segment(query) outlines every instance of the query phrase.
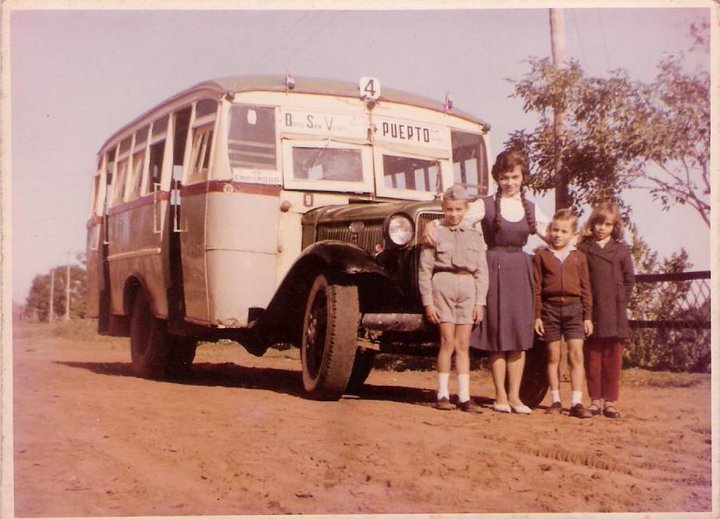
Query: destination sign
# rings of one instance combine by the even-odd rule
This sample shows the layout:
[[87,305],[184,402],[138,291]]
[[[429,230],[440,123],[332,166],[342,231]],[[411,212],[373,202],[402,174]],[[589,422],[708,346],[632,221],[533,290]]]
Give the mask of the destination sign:
[[375,141],[379,141],[401,143],[418,145],[436,148],[449,149],[450,145],[449,131],[445,128],[407,120],[383,118],[375,118],[374,123],[376,128],[375,135]]
[[300,133],[316,136],[333,137],[350,137],[363,139],[367,137],[368,122],[366,116],[349,114],[284,109],[281,113],[282,119],[282,126],[285,131]]
[[275,171],[241,168],[233,168],[233,173],[232,177],[233,181],[238,182],[265,184],[282,184],[279,172]]

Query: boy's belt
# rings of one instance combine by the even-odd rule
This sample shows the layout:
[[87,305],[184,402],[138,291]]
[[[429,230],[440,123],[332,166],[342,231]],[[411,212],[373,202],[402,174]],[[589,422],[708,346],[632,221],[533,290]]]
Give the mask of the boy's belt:
[[505,252],[520,252],[523,250],[522,247],[512,246],[493,246],[488,248],[488,250],[492,251]]
[[447,272],[455,274],[464,275],[472,275],[474,274],[464,269],[454,268],[436,268],[433,270],[433,274],[440,272]]

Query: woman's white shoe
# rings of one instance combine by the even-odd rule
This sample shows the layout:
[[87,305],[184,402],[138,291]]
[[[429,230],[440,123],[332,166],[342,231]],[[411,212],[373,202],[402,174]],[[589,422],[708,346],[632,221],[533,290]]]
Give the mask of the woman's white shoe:
[[511,408],[509,404],[498,404],[497,402],[493,402],[493,410],[497,412],[504,413],[511,413]]
[[510,406],[512,410],[513,413],[520,414],[528,415],[532,412],[530,408],[523,404],[522,405],[516,406]]

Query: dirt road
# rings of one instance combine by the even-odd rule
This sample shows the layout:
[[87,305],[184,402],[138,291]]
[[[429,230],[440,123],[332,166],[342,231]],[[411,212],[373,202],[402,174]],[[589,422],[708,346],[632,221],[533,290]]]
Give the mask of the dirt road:
[[[14,495],[16,516],[232,515],[298,513],[619,512],[711,511],[710,379],[705,375],[676,375],[629,370],[623,373],[620,421],[597,417],[587,420],[544,414],[542,407],[529,416],[497,414],[487,408],[480,416],[432,409],[434,372],[373,371],[360,397],[321,403],[304,398],[296,350],[272,351],[257,359],[236,345],[200,345],[192,377],[180,383],[138,379],[130,373],[128,340],[96,337],[80,327],[60,328],[20,323],[14,330]],[[473,371],[472,394],[486,407],[492,394],[489,373]]]

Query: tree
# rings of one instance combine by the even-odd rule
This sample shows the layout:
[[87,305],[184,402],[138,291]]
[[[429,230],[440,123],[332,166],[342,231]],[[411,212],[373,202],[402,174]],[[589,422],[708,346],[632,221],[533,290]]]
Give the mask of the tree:
[[[26,317],[43,321],[49,321],[49,308],[50,286],[53,269],[55,272],[53,298],[53,307],[56,320],[64,316],[66,295],[66,266],[58,266],[51,269],[50,273],[36,275],[33,280],[25,306]],[[70,265],[70,295],[71,299],[70,312],[71,319],[84,318],[86,313],[86,271],[83,265]]]
[[[530,58],[530,71],[522,80],[515,82],[515,96],[523,100],[523,110],[538,114],[538,126],[531,132],[521,130],[513,133],[505,145],[522,147],[529,154],[532,174],[527,185],[535,192],[544,192],[554,187],[555,153],[561,153],[562,174],[568,178],[570,199],[575,206],[613,200],[623,205],[619,195],[627,188],[646,188],[666,211],[674,204],[687,204],[694,208],[709,227],[710,187],[709,163],[710,131],[709,74],[703,70],[690,75],[682,69],[682,56],[670,56],[659,64],[656,80],[648,84],[631,80],[624,70],[613,71],[609,78],[586,77],[578,61],[570,61],[566,67],[557,68],[547,59]],[[558,147],[554,141],[552,113],[554,107],[564,107],[566,127]]]

